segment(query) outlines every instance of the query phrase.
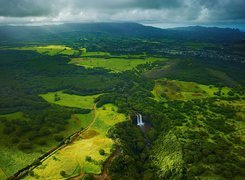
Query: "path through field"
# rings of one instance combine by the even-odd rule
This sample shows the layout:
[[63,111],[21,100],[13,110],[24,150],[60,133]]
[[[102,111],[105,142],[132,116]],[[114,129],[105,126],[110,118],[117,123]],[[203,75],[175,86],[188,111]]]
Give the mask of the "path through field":
[[[33,180],[38,178],[41,179],[51,180],[56,179],[73,179],[82,178],[86,174],[93,174],[95,178],[99,179],[108,178],[108,174],[107,170],[111,160],[120,152],[117,147],[117,149],[113,151],[113,146],[115,143],[112,139],[108,138],[107,135],[108,130],[116,124],[124,121],[127,119],[125,115],[126,114],[118,113],[116,105],[110,104],[106,104],[101,107],[97,109],[94,103],[92,113],[93,117],[88,126],[84,129],[79,132],[75,132],[66,138],[63,143],[52,149],[41,156],[35,161],[31,164],[27,166],[20,170],[11,177],[13,179],[24,179]],[[101,154],[99,150],[104,150],[105,154]],[[86,159],[90,157],[90,160]]]
[[94,104],[93,107],[93,119],[89,125],[81,131],[80,131],[78,136],[71,141],[74,142],[78,140],[80,137],[81,139],[81,135],[91,128],[91,127],[94,123],[95,122],[97,117],[96,113],[97,107],[96,109],[96,104]]

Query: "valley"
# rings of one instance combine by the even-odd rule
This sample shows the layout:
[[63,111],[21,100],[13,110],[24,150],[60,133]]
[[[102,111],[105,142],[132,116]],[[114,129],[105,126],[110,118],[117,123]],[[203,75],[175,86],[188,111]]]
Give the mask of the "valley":
[[[10,28],[9,36],[0,36],[0,179],[115,179],[233,179],[238,180],[244,178],[244,138],[245,102],[244,39],[244,33],[229,29],[216,29],[200,27],[191,27],[186,30],[176,29],[165,30],[132,23],[97,23],[93,24],[70,24],[44,28],[41,33],[32,33],[32,38],[25,34],[30,31],[37,31],[37,28],[17,27],[0,27],[0,32],[7,33]],[[18,38],[10,34],[21,29],[23,34]],[[139,114],[145,124],[136,122]],[[26,167],[22,173],[18,172]]]

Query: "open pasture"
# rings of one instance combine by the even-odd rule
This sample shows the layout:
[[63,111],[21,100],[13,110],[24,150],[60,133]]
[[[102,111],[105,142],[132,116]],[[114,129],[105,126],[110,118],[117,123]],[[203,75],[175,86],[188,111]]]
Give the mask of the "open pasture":
[[94,102],[95,98],[96,98],[101,95],[100,94],[96,95],[86,96],[73,95],[64,93],[61,91],[57,91],[59,92],[52,92],[45,94],[41,94],[40,96],[47,101],[51,103],[53,103],[62,106],[79,108],[88,109],[92,109]]
[[113,72],[120,72],[128,70],[131,70],[137,67],[138,65],[142,64],[151,63],[160,60],[166,60],[163,58],[152,58],[154,57],[146,58],[126,58],[114,57],[112,58],[75,58],[70,61],[70,64],[74,64],[80,66],[82,66],[86,68],[98,68],[98,67],[110,70]]
[[188,82],[175,80],[159,79],[161,80],[156,80],[155,85],[155,86],[152,92],[155,97],[156,100],[162,100],[166,99],[175,100],[187,100],[205,98],[217,96],[216,94],[219,92],[220,96],[226,97],[228,96],[228,92],[232,90],[231,89],[227,87],[225,87],[219,88],[212,85],[208,85],[210,86],[200,84],[193,82]]
[[[42,179],[48,178],[53,179],[57,179],[68,178],[87,173],[100,174],[103,163],[110,155],[113,147],[114,142],[110,138],[106,137],[106,133],[111,127],[117,123],[124,121],[126,118],[124,114],[117,113],[117,107],[112,104],[106,104],[96,110],[94,120],[87,131],[80,135],[80,139],[68,145],[50,157],[45,161],[37,168],[33,170],[32,176],[28,176],[27,179],[34,179],[38,177]],[[106,154],[102,155],[100,152],[102,148]]]

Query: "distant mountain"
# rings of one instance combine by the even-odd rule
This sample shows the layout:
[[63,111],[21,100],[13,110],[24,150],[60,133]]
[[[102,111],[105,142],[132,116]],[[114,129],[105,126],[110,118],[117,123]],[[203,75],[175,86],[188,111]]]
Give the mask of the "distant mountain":
[[0,42],[3,43],[15,42],[15,43],[20,41],[35,42],[54,40],[58,40],[62,41],[64,38],[69,37],[71,41],[78,38],[82,35],[95,35],[97,34],[111,36],[137,37],[143,37],[147,38],[154,37],[152,38],[161,37],[163,34],[164,30],[157,28],[144,26],[140,24],[134,23],[68,23],[66,24],[56,25],[34,26],[0,26]]
[[173,39],[181,41],[192,41],[215,42],[221,42],[240,41],[245,39],[245,33],[241,32],[237,29],[223,28],[211,27],[213,28],[197,26],[185,27],[169,29],[162,29],[149,26],[144,26],[140,24],[134,23],[70,23],[68,24],[55,25],[35,26],[0,26],[0,40],[1,44],[12,42],[32,42],[30,41],[42,42],[49,41],[50,39],[58,41],[68,37],[71,38],[70,40],[79,38],[81,35],[94,34],[103,34],[109,36],[115,36],[132,38],[136,38],[169,39]]
[[239,29],[227,28],[210,27],[196,26],[191,26],[187,27],[182,27],[167,29],[176,35],[177,36],[185,35],[186,37],[194,40],[194,39],[198,40],[198,39],[202,40],[211,41],[219,41],[217,42],[224,41],[233,41],[245,39],[245,33],[240,31]]
[[154,34],[158,35],[164,30],[157,28],[144,26],[140,24],[134,23],[66,23],[68,24],[55,25],[33,26],[0,26],[0,33],[3,34],[3,33],[10,34],[14,34],[17,36],[21,36],[22,34],[26,34],[31,33],[30,36],[33,33],[37,33],[36,35],[50,34],[67,33],[81,32],[82,33],[106,33],[122,35],[130,35],[134,36],[141,35],[145,35],[153,33]]
[[169,28],[170,30],[185,31],[196,32],[194,31],[201,32],[219,32],[221,31],[226,32],[230,32],[237,33],[241,31],[238,29],[230,28],[226,28],[212,27],[196,26],[189,26],[187,27],[181,27],[173,28]]

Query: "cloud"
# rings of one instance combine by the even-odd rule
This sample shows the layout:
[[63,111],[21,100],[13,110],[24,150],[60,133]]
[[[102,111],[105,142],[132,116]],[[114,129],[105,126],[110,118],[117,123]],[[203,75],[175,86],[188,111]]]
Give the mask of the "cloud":
[[245,21],[245,13],[244,9],[245,5],[245,0],[168,0],[156,0],[152,1],[148,0],[68,0],[0,0],[0,22],[4,23],[11,22],[73,22],[96,21],[123,21],[146,22],[153,22],[158,23],[162,22],[169,23],[209,23],[220,22]]
[[37,0],[0,0],[0,16],[11,17],[17,17],[36,16],[46,16],[52,14],[50,13],[54,13],[53,11],[54,9],[52,8],[53,4],[47,3],[50,1],[44,0],[41,1]]

